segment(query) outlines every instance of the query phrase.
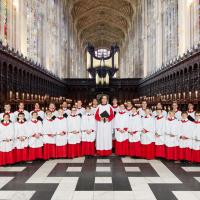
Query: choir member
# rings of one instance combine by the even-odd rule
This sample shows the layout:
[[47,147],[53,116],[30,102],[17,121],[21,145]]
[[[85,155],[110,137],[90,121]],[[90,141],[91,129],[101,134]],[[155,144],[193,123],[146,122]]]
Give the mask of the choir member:
[[126,103],[126,111],[130,116],[131,112],[133,106],[132,102],[128,100]]
[[15,161],[18,162],[23,161],[27,161],[28,159],[28,141],[29,137],[28,132],[29,131],[28,128],[30,128],[26,125],[28,124],[26,120],[25,121],[25,117],[24,113],[20,113],[18,114],[17,123],[16,121],[14,125],[15,135]]
[[176,101],[172,103],[172,109],[175,114],[175,117],[179,120],[181,120],[181,112],[178,108],[178,105]]
[[166,111],[164,110],[163,109],[162,103],[160,102],[158,102],[156,106],[156,109],[156,110],[152,112],[154,113],[152,113],[155,118],[157,115],[157,110],[156,112],[157,109],[161,109],[162,111],[162,117],[163,115],[166,119],[167,118],[167,114],[168,115]]
[[81,116],[85,113],[85,109],[86,108],[82,107],[82,102],[83,101],[79,100],[77,102],[77,113],[76,114]]
[[56,142],[56,136],[55,123],[53,119],[52,120],[53,115],[51,111],[47,110],[46,113],[46,117],[43,121],[42,133],[43,135],[43,158],[46,160],[50,158],[54,158],[56,157],[55,153],[56,149],[55,150],[56,146],[55,144]]
[[128,124],[128,128],[129,148],[129,156],[141,157],[141,146],[140,137],[142,130],[142,122],[141,118],[138,113],[136,107],[133,107],[132,109],[132,113],[129,118]]
[[10,115],[7,113],[6,113],[3,115],[3,119],[0,124],[0,165],[12,164],[15,162],[14,153],[14,136],[15,138],[14,131],[14,126],[12,122],[10,120]]
[[95,97],[92,101],[92,105],[91,110],[92,114],[95,114],[97,109],[98,103],[97,99]]
[[77,110],[76,107],[73,107],[70,114],[67,119],[67,124],[68,142],[67,148],[68,152],[68,157],[71,158],[77,157],[81,156],[81,117],[77,114]]
[[146,115],[145,111],[147,108],[147,101],[143,100],[141,104],[141,108],[138,109],[138,112],[141,117],[147,116]]
[[82,155],[95,155],[95,146],[96,128],[96,124],[94,114],[92,112],[90,107],[88,106],[87,105],[85,112],[86,113],[82,116],[81,123],[82,141]]
[[64,115],[62,116],[67,117],[69,114],[70,116],[71,111],[72,110],[68,109],[68,105],[66,101],[63,101],[62,106],[63,112],[64,110]]
[[192,140],[194,125],[194,123],[188,120],[188,116],[187,112],[182,112],[181,117],[182,117],[180,122],[180,126],[179,143],[179,158],[180,160],[184,160],[191,161],[192,160],[191,156]]
[[115,115],[118,111],[119,113],[119,107],[117,98],[113,98],[112,103],[112,108],[114,112]]
[[23,102],[20,102],[18,108],[18,110],[14,112],[15,120],[16,122],[19,113],[24,113],[26,121],[27,119],[27,122],[30,118],[30,115],[28,111],[24,110],[24,106],[25,107]]
[[175,118],[175,114],[173,110],[170,110],[168,114],[168,118],[166,120],[166,125],[165,138],[166,154],[165,158],[168,160],[178,160],[179,156],[178,158],[178,138],[180,131],[180,125],[178,119]]
[[157,157],[164,158],[165,156],[165,143],[164,138],[165,140],[166,123],[166,119],[164,115],[163,117],[163,114],[162,109],[158,109],[156,110],[155,127],[156,127],[155,132],[155,156]]
[[10,115],[10,121],[14,123],[15,121],[15,117],[14,113],[11,112],[11,105],[9,103],[5,103],[4,106],[4,112],[2,113],[0,113],[0,120],[3,120],[3,115],[6,113]]
[[37,119],[38,117],[38,113],[36,112],[32,112],[31,118],[32,118],[29,122],[28,120],[28,125],[27,123],[29,134],[29,160],[42,159],[43,157],[42,147],[43,147],[42,129],[42,122]]
[[145,115],[146,116],[142,117],[142,127],[143,129],[141,135],[141,155],[143,158],[150,159],[154,159],[155,157],[155,124],[155,120],[152,116],[151,114],[151,110],[148,108],[146,108],[145,111]]
[[52,119],[54,120],[58,115],[58,110],[57,112],[55,104],[51,102],[49,105],[49,109],[48,109],[52,114]]
[[120,104],[119,108],[119,112],[117,112],[114,120],[115,124],[114,123],[115,133],[115,140],[116,138],[115,145],[115,151],[116,155],[120,155],[125,156],[123,155],[128,155],[128,136],[128,122],[129,116],[127,112],[126,111],[125,106],[124,104]]
[[[56,136],[56,158],[62,158],[67,157],[67,120],[64,116],[64,111],[63,109],[59,109],[58,112],[58,116],[55,120],[55,124]],[[71,111],[70,112],[71,114]]]
[[35,103],[34,108],[34,110],[30,112],[30,117],[32,112],[37,112],[38,114],[38,120],[43,121],[44,117],[44,111],[41,110],[40,107],[39,103]]
[[198,111],[196,111],[195,114],[195,120],[194,124],[193,135],[192,140],[193,138],[192,147],[192,161],[194,162],[198,162],[199,164],[200,160],[200,112]]
[[195,121],[195,117],[194,104],[193,103],[189,103],[188,106],[188,112],[187,110],[188,115],[188,119],[191,121]]
[[112,155],[112,123],[111,123],[114,117],[114,113],[112,108],[110,104],[109,105],[107,97],[106,95],[102,95],[101,100],[101,104],[99,105],[95,114],[95,118],[97,122],[96,144],[96,146],[97,154],[101,156],[109,156],[111,153]]

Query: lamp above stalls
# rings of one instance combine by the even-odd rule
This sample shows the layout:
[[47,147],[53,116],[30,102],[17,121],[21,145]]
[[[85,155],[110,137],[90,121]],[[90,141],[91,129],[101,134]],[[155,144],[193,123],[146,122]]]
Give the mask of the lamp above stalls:
[[92,45],[88,44],[87,49],[87,70],[91,76],[91,77],[96,79],[96,85],[100,85],[99,84],[103,85],[105,83],[107,86],[109,83],[109,79],[113,77],[115,77],[114,76],[118,70],[118,66],[119,60],[118,62],[119,47],[116,45],[110,47],[112,48],[108,49],[102,48],[95,49]]

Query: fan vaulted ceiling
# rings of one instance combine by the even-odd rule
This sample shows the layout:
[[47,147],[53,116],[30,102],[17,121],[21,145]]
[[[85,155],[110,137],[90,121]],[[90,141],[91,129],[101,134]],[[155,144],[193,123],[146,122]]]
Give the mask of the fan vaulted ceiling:
[[113,44],[121,45],[123,42],[128,32],[128,30],[131,25],[134,13],[134,0],[75,0],[71,1],[70,10],[73,20],[74,27],[77,33],[78,39],[80,41],[81,45],[85,46],[88,42],[92,44],[97,48],[104,47],[109,47]]

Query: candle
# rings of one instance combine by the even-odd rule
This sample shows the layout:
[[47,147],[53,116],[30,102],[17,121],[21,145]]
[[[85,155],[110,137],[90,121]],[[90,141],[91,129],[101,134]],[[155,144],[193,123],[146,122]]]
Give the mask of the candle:
[[183,97],[185,100],[185,92],[183,92]]
[[195,97],[197,100],[198,96],[198,91],[195,91]]
[[189,97],[191,100],[191,90],[189,93]]

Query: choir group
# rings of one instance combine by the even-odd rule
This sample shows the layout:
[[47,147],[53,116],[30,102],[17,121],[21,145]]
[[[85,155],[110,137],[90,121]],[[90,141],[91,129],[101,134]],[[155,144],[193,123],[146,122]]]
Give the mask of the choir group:
[[158,103],[155,111],[152,112],[147,106],[147,102],[143,101],[140,108],[134,107],[130,101],[118,104],[117,99],[113,99],[112,105],[108,104],[107,96],[102,96],[100,105],[95,98],[90,106],[82,107],[82,103],[79,99],[73,107],[69,110],[65,101],[57,111],[54,103],[50,103],[48,110],[44,112],[40,109],[40,105],[36,103],[33,111],[29,112],[24,109],[24,103],[20,101],[18,110],[12,113],[10,104],[4,104],[4,112],[0,114],[1,123],[0,124],[0,165],[7,165],[24,161],[31,161],[36,159],[71,158],[88,155],[92,156],[96,155],[105,156],[112,154],[114,149],[116,155],[123,156],[139,157],[147,159],[162,158],[169,160],[183,160],[191,162],[200,162],[200,111],[194,111],[194,105],[190,103],[187,111],[180,111],[176,102],[172,103],[172,108],[168,113],[162,108],[162,104]]

